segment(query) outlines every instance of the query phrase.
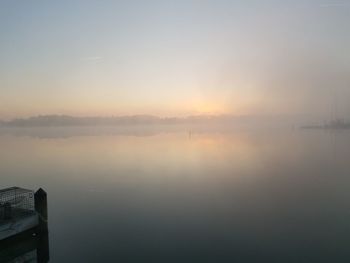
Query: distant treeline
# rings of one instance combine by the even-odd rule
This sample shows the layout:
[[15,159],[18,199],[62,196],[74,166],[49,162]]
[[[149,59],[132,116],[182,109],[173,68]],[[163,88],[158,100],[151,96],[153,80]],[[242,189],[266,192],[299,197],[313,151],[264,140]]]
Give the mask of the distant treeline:
[[185,118],[165,118],[149,115],[116,116],[112,117],[78,117],[63,115],[47,115],[43,116],[38,116],[27,118],[20,118],[1,122],[0,125],[7,127],[36,127],[59,126],[104,126],[127,125],[169,124],[183,124],[216,122],[220,123],[240,119],[244,119],[244,117],[236,117],[228,115],[209,116],[205,115],[184,117]]

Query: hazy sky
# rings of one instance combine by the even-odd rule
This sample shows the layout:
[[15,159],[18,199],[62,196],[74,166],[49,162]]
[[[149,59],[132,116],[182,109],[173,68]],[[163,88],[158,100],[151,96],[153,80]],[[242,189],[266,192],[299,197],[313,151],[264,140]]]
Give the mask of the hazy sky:
[[293,0],[279,1],[220,0],[126,1],[62,1],[28,1],[2,0],[0,4],[0,118],[41,114],[105,115],[132,114],[149,114],[178,116],[201,113],[264,114],[305,114],[329,117],[336,107],[339,117],[350,118],[350,1]]

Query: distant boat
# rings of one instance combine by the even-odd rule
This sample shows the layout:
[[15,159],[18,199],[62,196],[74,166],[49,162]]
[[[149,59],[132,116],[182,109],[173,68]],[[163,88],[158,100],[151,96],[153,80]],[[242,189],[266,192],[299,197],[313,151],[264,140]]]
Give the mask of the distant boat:
[[334,89],[333,92],[334,96],[334,100],[332,104],[330,117],[331,121],[326,122],[322,125],[309,125],[303,126],[300,128],[307,129],[318,129],[337,130],[343,130],[350,129],[350,122],[346,122],[344,119],[338,118],[338,104],[337,93],[337,89]]
[[324,126],[326,127],[324,128],[331,129],[350,129],[350,124],[349,122],[345,122],[345,121],[341,119],[337,119],[337,120],[332,121]]
[[337,119],[332,121],[331,121],[323,125],[306,125],[301,127],[301,128],[306,129],[326,129],[339,130],[350,129],[350,122],[346,122],[342,119]]

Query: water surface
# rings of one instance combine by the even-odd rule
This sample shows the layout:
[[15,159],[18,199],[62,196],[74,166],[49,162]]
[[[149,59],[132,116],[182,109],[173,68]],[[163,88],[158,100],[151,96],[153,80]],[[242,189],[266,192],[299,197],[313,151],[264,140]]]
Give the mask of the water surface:
[[1,130],[0,135],[0,187],[5,188],[13,185],[34,189],[42,187],[49,193],[50,262],[350,262],[350,224],[350,131],[328,132],[321,130],[273,129],[195,128],[149,128],[83,128],[60,128]]

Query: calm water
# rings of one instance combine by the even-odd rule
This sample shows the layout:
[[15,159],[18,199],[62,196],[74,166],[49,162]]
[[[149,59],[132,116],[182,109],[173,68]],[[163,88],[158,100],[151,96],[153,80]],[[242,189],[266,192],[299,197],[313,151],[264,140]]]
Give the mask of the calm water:
[[43,187],[49,194],[49,232],[51,262],[318,262],[350,262],[350,131],[330,132],[319,130],[294,130],[204,129],[195,128],[190,131],[182,127],[169,129],[146,128],[141,130],[129,129],[87,129],[1,130],[0,135],[0,188],[16,185],[33,189]]

